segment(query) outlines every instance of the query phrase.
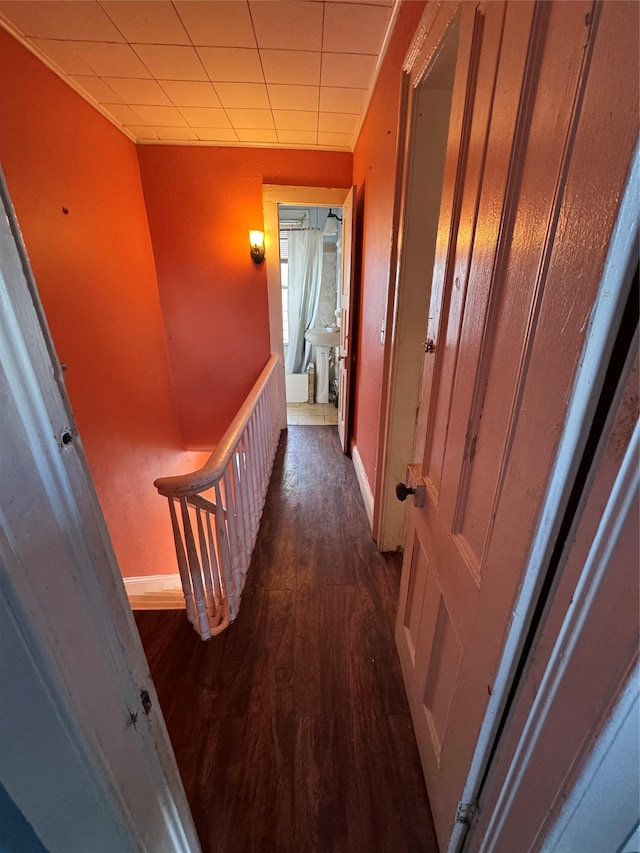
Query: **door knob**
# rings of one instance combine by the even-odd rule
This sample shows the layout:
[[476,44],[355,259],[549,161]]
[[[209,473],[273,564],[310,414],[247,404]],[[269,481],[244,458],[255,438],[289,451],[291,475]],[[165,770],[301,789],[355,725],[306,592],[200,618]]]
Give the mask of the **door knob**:
[[405,501],[409,495],[416,495],[416,489],[408,487],[403,482],[396,484],[396,496],[399,501]]

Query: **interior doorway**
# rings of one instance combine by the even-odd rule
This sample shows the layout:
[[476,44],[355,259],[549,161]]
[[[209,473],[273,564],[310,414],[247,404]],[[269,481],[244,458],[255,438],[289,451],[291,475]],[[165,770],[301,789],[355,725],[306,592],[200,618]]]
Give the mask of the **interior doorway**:
[[[268,290],[271,352],[280,356],[280,375],[279,384],[280,406],[280,427],[288,426],[285,371],[285,337],[283,325],[283,297],[279,209],[290,213],[301,221],[304,219],[304,211],[308,211],[308,221],[310,225],[321,225],[323,232],[331,211],[342,220],[343,207],[350,190],[343,188],[330,188],[263,185],[263,204]],[[334,417],[335,406],[331,403],[321,404],[327,407],[327,417]],[[341,319],[335,318],[335,326],[343,325],[344,315]],[[300,402],[298,406],[319,405]],[[338,280],[343,280],[342,264]],[[296,417],[292,413],[291,420]]]
[[419,446],[423,440],[417,432],[418,413],[421,405],[420,394],[423,369],[429,369],[428,329],[432,279],[436,254],[436,247],[459,34],[456,18],[450,28],[443,43],[412,96],[409,106],[407,143],[398,170],[398,180],[403,187],[396,241],[396,247],[402,246],[397,268],[397,276],[390,289],[385,338],[387,368],[382,398],[378,469],[382,474],[377,481],[374,513],[373,534],[381,551],[398,550],[403,544],[406,519],[406,504],[396,500],[395,485],[404,481],[406,465],[421,457]]
[[342,234],[342,207],[324,207],[278,204],[280,272],[285,376],[285,390],[288,424],[324,425],[337,423],[338,384],[337,348],[339,344]]

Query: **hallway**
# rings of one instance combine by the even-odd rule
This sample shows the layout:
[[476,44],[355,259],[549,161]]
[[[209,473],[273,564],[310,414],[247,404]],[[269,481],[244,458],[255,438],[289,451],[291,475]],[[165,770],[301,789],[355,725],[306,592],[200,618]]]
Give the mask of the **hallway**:
[[326,853],[435,853],[437,846],[393,636],[400,568],[398,558],[382,556],[373,544],[351,461],[341,453],[336,427],[293,426],[282,436],[238,620],[224,633],[203,644],[180,611],[138,611],[136,618],[204,853],[304,853],[311,850]]

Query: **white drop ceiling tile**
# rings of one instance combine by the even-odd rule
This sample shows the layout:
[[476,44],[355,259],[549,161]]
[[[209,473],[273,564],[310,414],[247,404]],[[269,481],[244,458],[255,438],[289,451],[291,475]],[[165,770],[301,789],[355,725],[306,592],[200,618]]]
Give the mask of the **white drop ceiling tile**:
[[275,50],[268,49],[259,51],[266,82],[270,84],[292,84],[318,86],[320,81],[320,67],[322,54],[313,52],[290,50]]
[[183,107],[179,110],[190,126],[194,128],[231,128],[230,122],[224,110],[221,109]]
[[188,128],[159,126],[152,128],[158,133],[160,140],[175,141],[197,141],[197,135],[194,130]]
[[367,89],[370,83],[376,60],[375,56],[339,53],[323,53],[321,85],[329,87]]
[[293,46],[300,50],[322,51],[322,37],[323,5],[317,2],[288,2],[284,3],[279,0],[256,0],[250,3],[251,15],[259,48],[289,49]]
[[381,47],[391,11],[388,7],[344,3],[326,7],[324,16],[323,49],[328,52],[338,52],[377,55]]
[[359,117],[358,115],[352,115],[337,113],[324,113],[320,112],[318,119],[318,131],[351,134],[355,133]]
[[239,141],[243,142],[266,143],[277,143],[278,139],[275,130],[261,129],[240,129],[236,131]]
[[256,44],[248,3],[235,0],[210,0],[206,3],[199,0],[181,0],[174,5],[194,45],[201,46],[238,47],[255,48]]
[[99,103],[120,103],[124,100],[101,78],[93,76],[87,76],[79,75],[71,76],[70,74],[70,78],[96,101]]
[[145,80],[133,78],[116,78],[108,77],[105,81],[125,102],[132,105],[171,106],[172,102],[167,95],[155,80]]
[[125,125],[125,130],[127,130],[137,139],[149,139],[156,140],[160,138],[157,132],[150,127],[143,125]]
[[27,37],[63,40],[79,40],[123,43],[124,38],[97,2],[68,2],[64,0],[33,0],[18,2],[0,2],[0,12]]
[[221,105],[211,83],[187,81],[159,81],[161,86],[174,104],[179,107],[200,107],[219,108]]
[[85,62],[98,76],[107,77],[149,78],[152,76],[136,54],[129,45],[97,42],[70,41],[64,43]]
[[274,125],[272,115],[270,110],[243,109],[228,109],[227,112],[229,120],[236,131],[240,129],[273,129]]
[[210,128],[194,128],[194,131],[201,141],[222,142],[234,142],[239,140],[236,133],[232,128],[228,129],[220,128],[216,129]]
[[339,88],[333,87],[321,87],[320,92],[319,105],[320,111],[325,112],[360,114],[362,111],[366,90],[362,89]]
[[36,49],[54,63],[65,73],[69,75],[95,76],[96,72],[79,56],[72,49],[70,45],[64,42],[42,39],[31,39],[30,41]]
[[186,121],[177,108],[173,107],[159,106],[149,106],[141,105],[136,107],[136,111],[144,123],[156,127],[187,127]]
[[122,125],[134,125],[143,123],[141,120],[141,116],[129,106],[125,104],[113,104],[105,103],[101,105]]
[[134,44],[134,49],[145,65],[151,72],[152,76],[158,79],[206,81],[207,75],[194,48],[190,46],[156,45]]
[[317,110],[318,106],[319,88],[312,86],[302,86],[279,84],[270,84],[267,86],[272,109],[295,110],[300,109],[301,106],[310,110]]
[[278,133],[278,142],[285,144],[314,145],[317,145],[317,133],[310,131],[280,130],[279,128]]
[[345,150],[350,150],[353,142],[353,136],[349,134],[326,132],[318,132],[318,144],[332,147],[341,148]]
[[211,81],[216,82],[238,82],[263,83],[263,74],[258,51],[254,49],[210,47],[198,47],[198,53]]
[[129,0],[125,2],[118,0],[102,0],[101,6],[128,42],[135,43],[186,45],[190,44],[189,38],[170,0],[154,0],[150,2],[142,0]]
[[318,116],[317,112],[313,112],[286,110],[273,110],[273,116],[275,125],[278,130],[294,130],[311,131],[316,132],[318,127]]
[[224,108],[235,108],[268,109],[270,106],[265,84],[251,83],[216,83],[214,88]]

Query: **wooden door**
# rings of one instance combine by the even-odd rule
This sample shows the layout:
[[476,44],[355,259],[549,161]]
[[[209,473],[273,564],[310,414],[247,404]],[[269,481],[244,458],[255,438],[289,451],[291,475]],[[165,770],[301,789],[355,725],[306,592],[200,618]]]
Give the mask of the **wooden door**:
[[627,93],[616,74],[634,53],[628,44],[609,64],[600,59],[621,7],[627,9],[623,29],[634,32],[632,4],[552,3],[463,3],[458,11],[460,32],[441,212],[427,334],[434,344],[426,356],[422,387],[417,466],[426,487],[425,506],[409,510],[396,638],[441,850],[446,849],[456,821],[468,820],[461,797],[552,466],[615,215],[636,138],[635,83]]
[[339,371],[338,420],[338,430],[341,444],[345,453],[349,453],[349,402],[351,375],[354,355],[352,344],[353,328],[353,316],[352,305],[354,290],[352,286],[353,262],[355,247],[355,210],[356,188],[354,185],[343,202],[342,215],[342,258],[341,281],[340,322],[340,342],[338,354]]

